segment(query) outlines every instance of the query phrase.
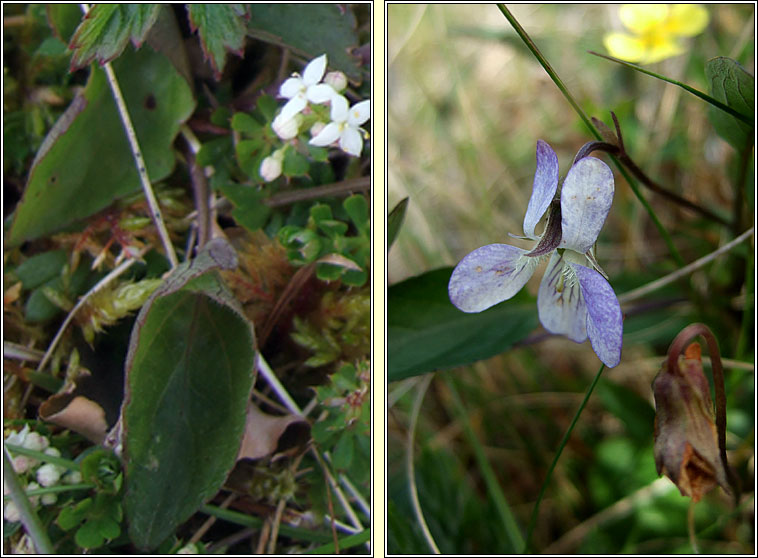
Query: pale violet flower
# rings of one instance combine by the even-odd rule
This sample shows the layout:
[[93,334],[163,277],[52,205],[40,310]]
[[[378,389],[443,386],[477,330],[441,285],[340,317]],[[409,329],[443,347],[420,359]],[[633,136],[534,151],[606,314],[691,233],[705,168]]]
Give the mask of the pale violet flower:
[[327,63],[327,57],[325,53],[307,64],[302,75],[294,74],[282,83],[279,92],[280,96],[289,99],[282,109],[280,115],[286,120],[303,110],[309,102],[316,103],[324,103],[330,100],[335,94],[334,90],[329,84],[320,83],[325,71]]
[[314,137],[308,143],[318,146],[326,146],[338,141],[341,149],[345,152],[356,157],[360,155],[363,145],[363,138],[368,135],[360,126],[370,118],[370,100],[364,100],[349,108],[347,99],[341,95],[335,95],[331,101],[331,121]]
[[[613,201],[614,183],[612,171],[605,163],[596,158],[587,156],[589,144],[579,152],[563,183],[560,201],[554,200],[559,180],[557,155],[548,144],[540,139],[537,144],[537,164],[532,191],[523,224],[525,238],[540,241],[532,252],[505,244],[492,244],[478,248],[463,258],[452,273],[449,285],[449,295],[452,303],[464,312],[479,312],[514,296],[531,277],[539,261],[551,255],[538,292],[538,312],[541,323],[551,333],[562,334],[579,344],[589,338],[593,349],[605,366],[614,367],[619,364],[622,344],[622,316],[617,297],[596,262],[592,250]],[[542,237],[535,236],[534,228],[549,208],[550,212]]]
[[269,182],[274,180],[281,175],[284,153],[283,148],[275,151],[270,155],[264,158],[260,166],[259,173],[264,180],[264,181]]

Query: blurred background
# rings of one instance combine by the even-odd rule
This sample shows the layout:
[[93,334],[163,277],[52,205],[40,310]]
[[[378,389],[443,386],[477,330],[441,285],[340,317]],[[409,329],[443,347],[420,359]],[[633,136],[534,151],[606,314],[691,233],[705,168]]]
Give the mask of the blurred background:
[[[594,137],[495,5],[391,5],[387,6],[388,208],[408,197],[410,201],[403,226],[388,255],[389,286],[433,269],[454,265],[467,253],[487,243],[509,243],[525,248],[532,246],[507,235],[520,233],[532,185],[537,139],[548,141],[558,155],[562,180],[579,148]],[[747,483],[740,512],[732,509],[729,497],[718,488],[695,508],[696,533],[703,553],[753,553],[754,357],[754,241],[750,240],[687,278],[686,291],[679,283],[626,307],[622,363],[605,371],[562,456],[545,495],[533,537],[535,550],[554,553],[665,553],[693,551],[687,536],[688,501],[667,478],[658,479],[652,455],[654,406],[650,385],[672,340],[681,329],[695,320],[707,323],[721,343],[722,356],[733,361],[727,372],[729,460]],[[388,434],[389,553],[429,553],[413,508],[406,458],[412,446],[418,497],[431,533],[442,553],[512,553],[476,452],[486,455],[505,500],[523,532],[556,449],[600,364],[589,345],[546,335],[540,325],[520,347],[473,366],[390,383]],[[683,208],[639,185],[686,264],[711,252],[754,224],[754,150],[738,150],[715,133],[706,103],[682,89],[586,52],[607,53],[602,40],[609,31],[624,31],[617,5],[517,5],[507,6],[556,71],[586,114],[613,126],[610,110],[618,116],[628,153],[647,175],[664,187],[734,223],[728,228]],[[597,245],[597,256],[618,296],[680,268],[648,215],[607,155],[595,154],[614,168],[616,198]],[[754,76],[754,4],[707,4],[709,19],[703,33],[684,39],[685,53],[644,67],[707,92],[706,62],[717,55],[733,58]],[[535,298],[543,270],[539,269],[524,289]]]

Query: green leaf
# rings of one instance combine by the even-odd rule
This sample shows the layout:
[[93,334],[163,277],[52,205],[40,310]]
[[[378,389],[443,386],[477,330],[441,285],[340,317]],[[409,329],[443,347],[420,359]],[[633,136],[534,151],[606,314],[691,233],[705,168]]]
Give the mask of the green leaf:
[[262,202],[267,197],[264,192],[249,186],[234,184],[222,185],[219,189],[235,206],[232,212],[233,217],[237,223],[252,232],[262,228],[271,213],[271,208]]
[[241,57],[246,34],[245,20],[247,16],[244,4],[201,4],[191,3],[188,7],[191,28],[193,32],[197,30],[199,34],[205,58],[210,60],[216,79],[220,79],[225,64],[226,50],[232,51]]
[[253,37],[280,45],[288,47],[309,60],[326,53],[329,67],[340,70],[353,80],[359,80],[361,76],[358,57],[350,55],[351,50],[359,46],[355,18],[351,10],[334,4],[304,3],[306,4],[251,4],[249,8],[251,16],[248,26],[248,32]]
[[49,4],[45,5],[48,22],[57,38],[68,44],[80,23],[84,14],[78,5],[74,4]]
[[245,423],[246,409],[254,377],[255,343],[252,327],[213,268],[236,268],[236,254],[228,242],[218,239],[210,242],[196,259],[177,268],[141,310],[132,333],[126,364],[126,389],[123,417],[126,481],[125,508],[131,540],[141,549],[155,548],[218,491],[235,462]]
[[[22,200],[17,208],[11,228],[6,240],[12,246],[63,229],[101,210],[120,198],[139,190],[140,184],[133,157],[103,71],[93,66],[89,81],[82,94],[75,99],[47,136],[34,161]],[[173,170],[175,160],[172,144],[180,126],[194,110],[195,102],[188,84],[177,72],[168,59],[148,47],[136,52],[129,49],[113,64],[140,143],[150,177],[153,182],[163,179]]]
[[397,236],[405,216],[409,201],[409,197],[406,197],[397,204],[389,213],[387,221],[387,250],[389,250]]
[[75,505],[73,505],[62,509],[58,515],[56,523],[59,527],[65,531],[68,531],[79,525],[87,515],[93,504],[93,500],[90,498],[86,498]]
[[343,206],[353,223],[361,234],[369,234],[369,228],[370,224],[369,217],[369,206],[365,196],[359,194],[355,194],[345,199]]
[[148,32],[157,19],[161,8],[161,4],[94,4],[74,34],[69,48],[73,51],[71,71],[82,68],[96,59],[101,65],[114,59],[122,53],[129,40],[137,47],[143,43]]
[[15,276],[21,281],[25,289],[33,289],[52,279],[60,276],[62,270],[68,259],[67,255],[65,250],[55,250],[33,256],[18,266],[14,271]]
[[261,133],[262,129],[262,125],[251,115],[243,112],[238,112],[232,117],[231,124],[233,130],[250,135],[256,135]]
[[[723,57],[718,57],[710,60],[706,63],[705,72],[709,85],[709,89],[714,98],[740,113],[754,117],[754,79],[737,61]],[[732,116],[714,108],[709,109],[709,118],[718,134],[733,146],[740,151],[752,144],[754,131],[754,127],[739,120]]]
[[335,469],[341,471],[348,470],[353,459],[354,449],[354,436],[352,431],[343,431],[334,448],[332,455],[332,462]]
[[307,175],[309,170],[309,165],[308,160],[294,149],[290,148],[286,149],[282,165],[282,174],[288,177],[303,176]]
[[523,291],[513,298],[481,313],[469,314],[460,311],[449,301],[447,287],[453,268],[444,268],[425,273],[389,287],[387,299],[388,381],[394,381],[432,371],[466,365],[498,354],[507,350],[515,343],[525,338],[538,324],[536,306],[531,298]]

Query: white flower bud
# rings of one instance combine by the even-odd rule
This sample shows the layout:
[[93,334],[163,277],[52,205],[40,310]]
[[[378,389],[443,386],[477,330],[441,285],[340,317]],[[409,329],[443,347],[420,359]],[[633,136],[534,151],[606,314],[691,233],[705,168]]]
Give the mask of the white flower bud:
[[41,497],[41,501],[42,505],[52,505],[56,503],[57,499],[57,494],[53,493],[50,493],[46,494]]
[[282,163],[281,159],[274,156],[273,154],[263,159],[259,171],[259,173],[265,182],[271,182],[281,175],[282,169]]
[[[40,489],[42,487],[38,483],[34,482],[30,482],[26,488],[27,493],[32,490]],[[29,496],[29,500],[33,507],[38,506],[40,497],[38,494],[34,496]]]
[[56,457],[60,457],[61,455],[60,450],[54,447],[49,447],[43,451],[47,455],[48,455]]
[[68,473],[63,477],[63,483],[68,484],[78,484],[82,482],[82,476],[80,471],[72,471]]
[[14,457],[12,462],[14,470],[19,474],[25,473],[35,466],[40,462],[28,456],[20,455],[15,457]]
[[13,501],[7,501],[4,506],[4,517],[7,521],[12,522],[17,522],[21,520],[20,512]]
[[197,546],[193,543],[189,543],[177,551],[177,554],[198,554],[199,552]]
[[311,127],[310,132],[311,137],[315,137],[326,127],[326,123],[321,122],[317,122]]
[[331,86],[336,92],[340,92],[347,88],[347,77],[343,72],[339,71],[333,71],[328,73],[327,73],[323,80],[323,82]]
[[23,447],[33,450],[38,451],[42,451],[49,446],[49,440],[36,432],[30,432],[26,437],[23,443]]
[[48,463],[41,466],[37,471],[36,476],[37,480],[42,486],[47,487],[55,485],[60,479],[62,472],[62,467],[49,463]]
[[287,140],[295,138],[298,133],[300,118],[298,114],[288,118],[278,114],[272,123],[272,128],[280,139]]

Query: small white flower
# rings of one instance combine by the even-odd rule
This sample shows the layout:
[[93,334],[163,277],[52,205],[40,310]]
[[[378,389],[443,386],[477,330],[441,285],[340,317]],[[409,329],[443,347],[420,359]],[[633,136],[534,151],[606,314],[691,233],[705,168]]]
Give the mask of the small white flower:
[[34,467],[39,463],[37,460],[25,455],[20,455],[13,458],[12,462],[14,470],[19,474],[25,473]]
[[334,89],[338,93],[346,89],[347,85],[347,77],[343,72],[339,71],[333,71],[326,74],[323,81]]
[[259,173],[266,182],[271,182],[281,175],[282,171],[283,156],[284,154],[282,149],[280,149],[275,151],[270,155],[263,159],[259,171]]
[[82,476],[80,471],[71,471],[64,476],[62,482],[66,484],[78,484],[82,482]]
[[36,432],[30,432],[25,438],[22,444],[25,448],[37,451],[43,451],[48,447],[50,443],[48,439],[42,436]]
[[290,118],[304,109],[309,101],[313,103],[324,103],[330,100],[335,93],[334,89],[329,85],[320,83],[325,71],[327,63],[327,56],[323,54],[310,62],[305,68],[302,77],[296,73],[281,84],[279,95],[290,100],[282,108],[281,114],[285,119]]
[[64,468],[54,464],[46,463],[37,470],[36,477],[41,486],[47,487],[56,485],[65,469]]
[[363,146],[363,137],[368,135],[360,126],[370,118],[370,100],[361,101],[349,108],[347,99],[341,95],[337,95],[332,99],[331,112],[332,122],[326,125],[318,135],[310,140],[310,144],[318,146],[326,146],[338,141],[341,149],[350,155],[359,156]]
[[4,517],[7,521],[12,522],[18,522],[21,518],[19,510],[13,501],[9,501],[4,504]]
[[57,499],[57,494],[53,493],[50,493],[42,495],[41,500],[41,504],[44,505],[52,505],[56,503]]
[[[42,487],[36,482],[32,482],[27,485],[26,490],[27,493],[33,490],[39,489]],[[29,496],[29,500],[33,507],[38,506],[40,497],[38,494],[34,496]]]
[[22,446],[24,441],[26,437],[29,433],[29,426],[27,423],[22,430],[17,432],[13,430],[6,438],[6,442],[13,445]]
[[275,118],[272,123],[272,128],[280,139],[285,140],[293,139],[297,136],[301,119],[300,115],[296,114],[292,116],[288,117],[285,116],[283,110]]

